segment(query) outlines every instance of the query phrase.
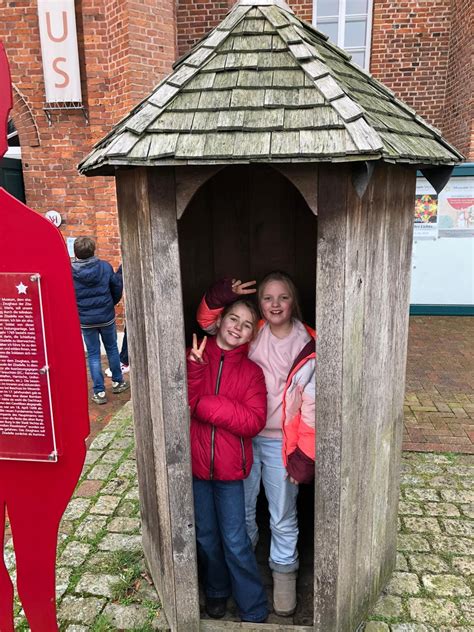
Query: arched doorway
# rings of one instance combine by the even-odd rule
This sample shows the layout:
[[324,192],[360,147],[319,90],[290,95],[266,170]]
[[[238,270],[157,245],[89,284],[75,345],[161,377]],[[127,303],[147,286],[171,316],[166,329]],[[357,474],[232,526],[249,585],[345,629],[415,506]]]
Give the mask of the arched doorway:
[[[226,276],[247,280],[256,279],[258,283],[266,273],[278,269],[289,273],[295,281],[299,291],[304,320],[313,327],[315,323],[315,292],[317,219],[298,189],[276,169],[266,165],[233,165],[225,168],[207,181],[197,192],[178,221],[178,231],[186,340],[189,345],[193,333],[200,331],[195,319],[196,309],[206,289],[214,280]],[[314,489],[314,485],[303,485],[300,489],[298,504],[300,567],[298,581],[298,607],[294,616],[289,618],[277,618],[273,615],[272,621],[288,625],[313,625]],[[272,592],[272,578],[268,564],[270,537],[268,508],[263,488],[259,496],[257,517],[260,537],[256,552],[263,580],[268,590],[270,604]],[[235,611],[235,620],[240,621]]]
[[238,277],[243,280],[255,279],[259,281],[267,272],[277,269],[287,271],[295,281],[299,291],[305,321],[314,327],[315,311],[315,298],[314,294],[316,263],[317,219],[297,189],[283,176],[272,167],[260,165],[236,165],[225,168],[203,185],[192,199],[178,223],[181,271],[186,334],[187,341],[194,331],[198,331],[195,316],[196,308],[205,290],[213,280],[226,276]]
[[8,192],[19,200],[25,203],[25,193],[21,157],[21,150],[19,136],[12,119],[8,121],[7,137],[8,141],[8,149],[4,157],[0,159],[0,186],[4,188]]

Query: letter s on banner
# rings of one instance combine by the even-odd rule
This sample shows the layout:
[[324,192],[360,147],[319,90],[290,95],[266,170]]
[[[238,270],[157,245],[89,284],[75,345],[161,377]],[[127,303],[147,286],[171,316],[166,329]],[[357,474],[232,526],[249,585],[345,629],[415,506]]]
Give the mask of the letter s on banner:
[[76,26],[74,0],[38,0],[38,14],[46,97],[46,103],[82,103]]
[[55,72],[63,77],[63,82],[54,84],[56,88],[65,88],[70,84],[70,79],[68,73],[60,68],[59,69],[58,62],[67,62],[66,58],[62,57],[58,57],[54,59],[52,65]]

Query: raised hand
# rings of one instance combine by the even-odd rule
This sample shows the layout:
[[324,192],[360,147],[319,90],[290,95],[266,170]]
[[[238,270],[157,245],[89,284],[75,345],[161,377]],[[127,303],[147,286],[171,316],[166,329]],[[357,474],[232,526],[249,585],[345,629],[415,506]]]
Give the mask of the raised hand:
[[197,335],[193,333],[193,341],[192,348],[189,353],[189,360],[203,364],[203,354],[206,346],[207,340],[207,336],[204,337],[200,345],[198,347]]
[[236,294],[241,295],[252,294],[257,292],[256,288],[251,286],[255,286],[256,282],[255,280],[244,282],[240,281],[242,280],[232,279],[232,291]]

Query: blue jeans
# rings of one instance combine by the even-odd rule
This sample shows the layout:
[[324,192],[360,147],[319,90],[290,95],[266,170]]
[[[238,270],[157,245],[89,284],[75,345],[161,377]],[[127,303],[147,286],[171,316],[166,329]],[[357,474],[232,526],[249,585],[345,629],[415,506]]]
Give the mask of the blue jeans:
[[256,519],[256,504],[262,480],[268,504],[270,517],[271,540],[269,565],[272,570],[283,573],[288,573],[298,570],[299,564],[297,547],[298,535],[297,505],[298,486],[289,482],[283,462],[282,453],[282,441],[256,435],[253,439],[254,462],[249,477],[244,481],[246,518],[247,532],[255,548],[258,540],[258,529]]
[[245,509],[243,485],[242,481],[210,481],[193,478],[194,505],[198,553],[206,596],[212,598],[226,598],[232,594],[237,605],[241,619],[245,621],[256,622],[264,621],[268,614],[267,598],[260,576],[253,550],[245,528]]
[[104,378],[101,367],[100,348],[100,340],[101,338],[107,355],[110,368],[112,372],[112,380],[115,382],[122,382],[123,378],[120,365],[120,360],[117,342],[117,336],[115,323],[104,327],[97,327],[82,329],[82,332],[88,355],[88,363],[93,386],[94,393],[105,391]]

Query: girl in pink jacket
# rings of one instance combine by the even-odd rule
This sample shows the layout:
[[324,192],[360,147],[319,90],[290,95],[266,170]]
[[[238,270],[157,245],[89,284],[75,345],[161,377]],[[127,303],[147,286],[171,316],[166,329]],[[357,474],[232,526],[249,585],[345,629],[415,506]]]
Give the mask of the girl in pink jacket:
[[213,618],[220,618],[225,615],[227,598],[232,594],[237,605],[241,620],[256,623],[265,621],[268,615],[267,600],[250,540],[246,530],[243,480],[248,476],[252,466],[252,438],[263,429],[266,418],[266,389],[262,370],[248,358],[248,344],[255,333],[258,317],[255,307],[247,301],[238,300],[227,308],[217,319],[217,335],[206,342],[206,337],[199,347],[194,334],[193,346],[188,355],[188,390],[191,418],[191,446],[196,532],[200,571],[206,597],[206,612]]
[[[264,486],[270,513],[271,543],[269,562],[274,581],[273,604],[276,614],[290,616],[296,608],[296,577],[299,564],[297,548],[298,530],[296,503],[299,483],[310,482],[314,476],[315,436],[315,331],[302,323],[295,285],[289,276],[281,272],[272,272],[265,277],[258,288],[258,299],[262,318],[258,333],[251,343],[249,357],[263,369],[267,390],[267,417],[264,429],[253,439],[254,463],[251,473],[245,482],[245,502],[247,530],[254,546],[257,542],[256,504],[261,482]],[[255,292],[254,281],[243,283],[234,279],[222,279],[209,289],[201,302],[198,312],[198,323],[207,331],[212,332],[221,309],[238,296]]]

